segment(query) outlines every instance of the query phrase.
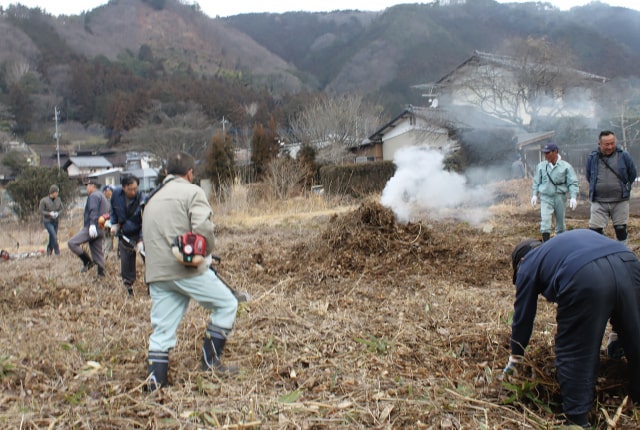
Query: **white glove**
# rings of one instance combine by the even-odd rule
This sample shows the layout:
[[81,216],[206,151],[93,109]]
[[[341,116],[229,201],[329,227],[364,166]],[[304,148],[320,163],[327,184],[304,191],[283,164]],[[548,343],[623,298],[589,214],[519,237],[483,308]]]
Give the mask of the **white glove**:
[[53,212],[52,213],[52,218],[57,219],[59,215],[59,212],[55,211]]
[[95,239],[98,235],[97,229],[95,225],[90,225],[89,228],[89,234],[90,238]]
[[577,206],[577,202],[575,198],[571,198],[569,204],[570,209],[574,211]]
[[104,228],[106,229],[110,229],[111,228],[111,224],[110,220],[106,220],[104,224]]
[[110,226],[110,230],[112,235],[116,235],[119,229],[119,224],[115,224]]
[[531,200],[531,204],[534,208],[536,206],[537,202],[537,197],[535,194],[534,196],[532,196]]
[[516,372],[517,368],[517,364],[521,363],[522,359],[522,357],[510,355],[508,362],[506,366],[503,371],[503,374],[512,374]]
[[135,251],[138,253],[142,253],[144,250],[144,245],[143,241],[138,241],[135,247]]

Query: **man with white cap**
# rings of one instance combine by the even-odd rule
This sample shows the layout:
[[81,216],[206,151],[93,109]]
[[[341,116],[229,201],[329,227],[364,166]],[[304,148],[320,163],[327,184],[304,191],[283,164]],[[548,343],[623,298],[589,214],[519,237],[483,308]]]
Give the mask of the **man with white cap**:
[[572,166],[561,158],[558,152],[558,146],[553,143],[547,143],[542,150],[546,159],[537,165],[533,179],[533,194],[530,202],[535,208],[540,194],[540,204],[541,218],[540,229],[543,241],[550,240],[552,224],[552,217],[555,213],[555,230],[556,236],[566,230],[565,217],[565,209],[567,202],[567,193],[570,197],[569,206],[573,211],[577,205],[577,197],[579,188],[577,176]]

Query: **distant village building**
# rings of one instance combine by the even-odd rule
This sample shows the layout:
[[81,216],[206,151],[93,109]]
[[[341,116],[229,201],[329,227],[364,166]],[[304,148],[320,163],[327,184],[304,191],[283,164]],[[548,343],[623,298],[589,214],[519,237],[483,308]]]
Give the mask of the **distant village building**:
[[134,152],[129,152],[127,155],[125,170],[121,172],[123,176],[129,175],[137,177],[139,180],[139,190],[145,193],[149,192],[157,185],[158,169],[151,167],[149,154]]
[[85,179],[93,175],[102,173],[113,168],[112,163],[102,156],[71,156],[62,167],[67,173],[70,178]]

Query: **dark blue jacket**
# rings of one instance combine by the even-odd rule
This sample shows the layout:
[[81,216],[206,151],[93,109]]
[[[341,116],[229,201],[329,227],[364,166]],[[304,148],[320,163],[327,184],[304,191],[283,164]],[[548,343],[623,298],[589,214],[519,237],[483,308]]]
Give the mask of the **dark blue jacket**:
[[[619,148],[615,148],[618,155],[618,165],[611,168],[617,169],[617,174],[625,181],[620,181],[621,191],[621,200],[628,200],[630,196],[631,187],[637,176],[636,167],[630,155],[625,151]],[[597,150],[594,151],[588,156],[586,166],[586,178],[589,183],[589,197],[590,201],[593,201],[598,173],[598,157],[601,151]]]
[[531,336],[537,309],[538,295],[542,295],[548,300],[555,303],[575,274],[587,264],[597,259],[613,254],[630,251],[626,246],[619,242],[588,229],[577,229],[562,233],[527,253],[520,264],[515,280],[516,290],[512,328],[511,349],[513,355],[523,355]]
[[113,193],[111,199],[111,210],[110,219],[112,225],[119,224],[121,233],[131,238],[141,238],[142,234],[142,217],[140,204],[144,201],[145,195],[139,191],[127,207],[126,196],[122,187],[118,187]]

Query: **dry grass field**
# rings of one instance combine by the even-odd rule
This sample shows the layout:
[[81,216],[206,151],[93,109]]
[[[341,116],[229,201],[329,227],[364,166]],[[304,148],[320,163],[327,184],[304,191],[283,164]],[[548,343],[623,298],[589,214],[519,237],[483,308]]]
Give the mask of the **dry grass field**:
[[[487,209],[492,216],[479,226],[448,220],[425,219],[404,225],[396,224],[393,214],[374,198],[354,203],[316,197],[277,203],[214,207],[218,234],[217,252],[222,258],[221,275],[237,289],[249,291],[253,300],[240,305],[235,329],[227,346],[225,359],[242,367],[239,376],[225,380],[199,371],[199,352],[207,315],[193,302],[178,331],[178,346],[170,352],[169,388],[149,394],[145,389],[150,300],[142,281],[135,283],[135,296],[129,299],[120,285],[118,260],[109,259],[107,279],[79,273],[80,260],[71,256],[65,242],[81,221],[66,219],[61,228],[62,256],[0,261],[0,429],[207,429],[551,429],[561,425],[559,391],[555,378],[553,339],[555,328],[554,306],[542,300],[527,357],[528,372],[506,382],[500,376],[507,359],[514,291],[511,282],[510,254],[515,243],[526,237],[538,237],[539,212],[529,207],[529,182],[502,183],[501,201]],[[600,429],[638,429],[640,415],[625,398],[624,365],[603,356],[591,420]],[[11,251],[17,240],[23,249],[43,248],[46,235],[39,226],[4,224],[0,246]],[[568,214],[568,228],[587,227],[588,203],[583,200],[577,210]],[[630,224],[630,248],[640,246],[640,217],[635,203]]]

